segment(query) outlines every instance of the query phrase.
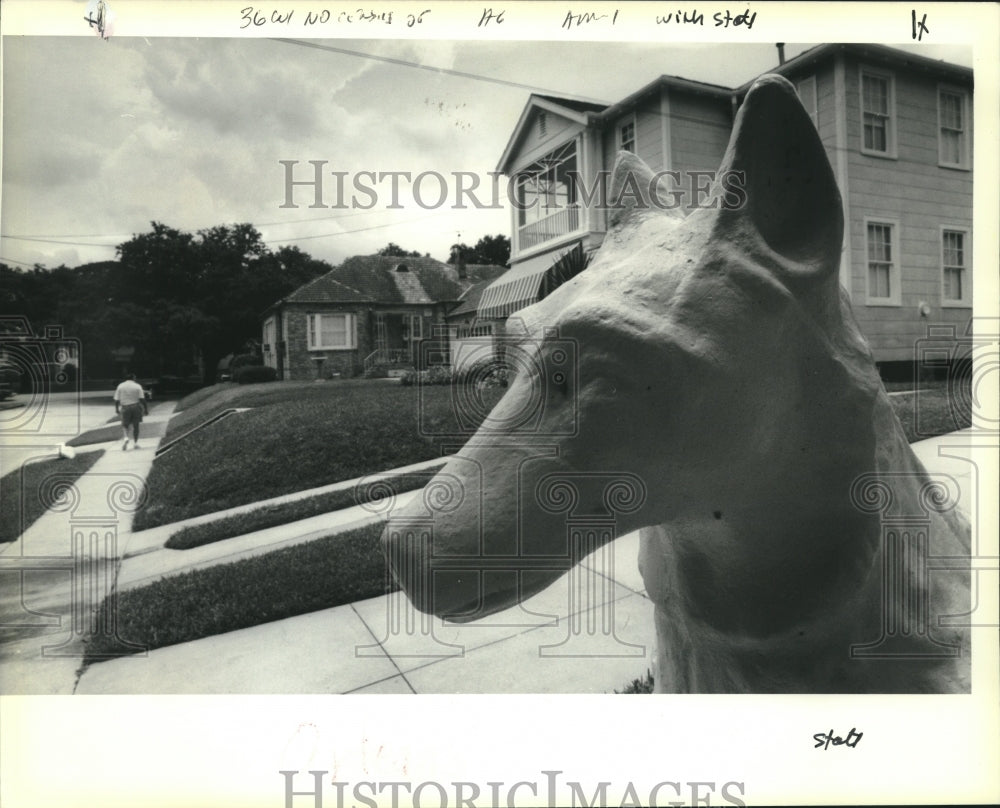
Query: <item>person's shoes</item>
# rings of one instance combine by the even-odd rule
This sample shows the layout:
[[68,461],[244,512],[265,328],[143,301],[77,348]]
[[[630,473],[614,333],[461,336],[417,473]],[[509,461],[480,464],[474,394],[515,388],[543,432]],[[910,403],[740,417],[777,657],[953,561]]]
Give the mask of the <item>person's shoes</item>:
[[139,449],[140,447],[140,446],[137,440],[133,444],[133,449]]
[[122,449],[124,451],[128,449],[128,445],[129,441],[127,438],[123,440]]

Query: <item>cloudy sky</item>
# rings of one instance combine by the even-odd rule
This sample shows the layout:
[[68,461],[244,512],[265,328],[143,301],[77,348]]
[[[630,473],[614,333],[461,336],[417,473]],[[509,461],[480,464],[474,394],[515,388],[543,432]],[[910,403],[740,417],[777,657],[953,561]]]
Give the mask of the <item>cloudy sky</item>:
[[[311,190],[296,190],[297,209],[281,208],[285,195],[283,159],[299,161],[297,178],[311,178],[310,160],[327,160],[326,171],[348,171],[348,178],[361,171],[474,172],[488,182],[531,89],[614,102],[664,73],[725,85],[742,83],[777,63],[773,44],[687,45],[624,43],[311,40],[322,48],[265,39],[41,37],[7,37],[3,41],[3,160],[0,259],[18,265],[70,266],[115,257],[114,247],[157,221],[188,231],[234,222],[253,222],[272,249],[290,243],[317,257],[336,262],[350,255],[372,253],[390,241],[444,259],[455,240],[473,243],[482,235],[509,232],[507,210],[426,209],[414,203],[408,182],[400,183],[399,209],[390,209],[389,181],[379,184],[380,198],[373,209],[311,210]],[[971,53],[961,46],[921,49],[928,56],[971,66]],[[326,179],[325,204],[336,201],[336,184]],[[424,201],[434,202],[439,185],[427,182]],[[809,46],[788,44],[786,54],[793,57]],[[437,72],[412,65],[459,71],[470,76]]]

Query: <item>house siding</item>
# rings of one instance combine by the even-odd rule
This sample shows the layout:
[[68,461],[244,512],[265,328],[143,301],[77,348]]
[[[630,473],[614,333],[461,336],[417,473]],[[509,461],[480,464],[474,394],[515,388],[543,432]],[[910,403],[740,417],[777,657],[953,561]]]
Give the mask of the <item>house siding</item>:
[[[937,78],[879,66],[877,71],[893,75],[894,91],[895,159],[862,153],[860,73],[866,62],[855,58],[846,59],[846,110],[849,219],[851,254],[851,294],[855,316],[878,362],[914,360],[918,340],[927,336],[929,325],[953,325],[962,334],[971,316],[971,307],[942,305],[941,226],[972,231],[972,172],[938,166]],[[867,220],[898,222],[899,305],[880,305],[867,303]],[[921,316],[920,303],[930,305],[930,317]],[[972,127],[970,102],[968,127]]]
[[671,169],[682,173],[682,181],[677,189],[684,192],[680,199],[684,209],[688,211],[696,201],[692,181],[702,188],[712,183],[708,178],[692,178],[688,172],[717,171],[726,150],[732,129],[731,104],[727,101],[681,92],[671,88],[669,92]]
[[524,168],[558,147],[577,136],[584,127],[580,124],[551,112],[546,112],[546,135],[541,135],[539,130],[538,115],[536,110],[529,130],[521,146],[513,163],[515,170]]
[[625,121],[634,120],[636,127],[636,154],[648,164],[655,172],[665,168],[664,160],[661,117],[659,111],[659,96],[652,96],[638,107],[617,119],[605,130],[603,140],[603,168],[609,170],[613,168],[618,152],[619,128]]

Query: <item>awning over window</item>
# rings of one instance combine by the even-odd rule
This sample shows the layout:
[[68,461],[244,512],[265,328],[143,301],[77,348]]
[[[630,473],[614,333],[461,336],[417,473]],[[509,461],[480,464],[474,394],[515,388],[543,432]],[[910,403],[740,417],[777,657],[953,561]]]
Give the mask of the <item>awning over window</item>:
[[478,319],[503,319],[515,312],[532,304],[539,300],[541,285],[550,267],[540,267],[536,264],[514,268],[498,278],[482,293],[477,314]]

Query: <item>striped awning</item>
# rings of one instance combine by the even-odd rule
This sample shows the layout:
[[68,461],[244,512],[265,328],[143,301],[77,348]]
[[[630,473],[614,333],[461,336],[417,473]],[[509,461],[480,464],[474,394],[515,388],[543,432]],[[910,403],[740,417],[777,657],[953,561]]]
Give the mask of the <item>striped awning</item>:
[[497,279],[485,289],[479,303],[477,315],[478,319],[504,319],[513,313],[538,301],[540,296],[541,285],[550,267],[527,266],[515,267]]

